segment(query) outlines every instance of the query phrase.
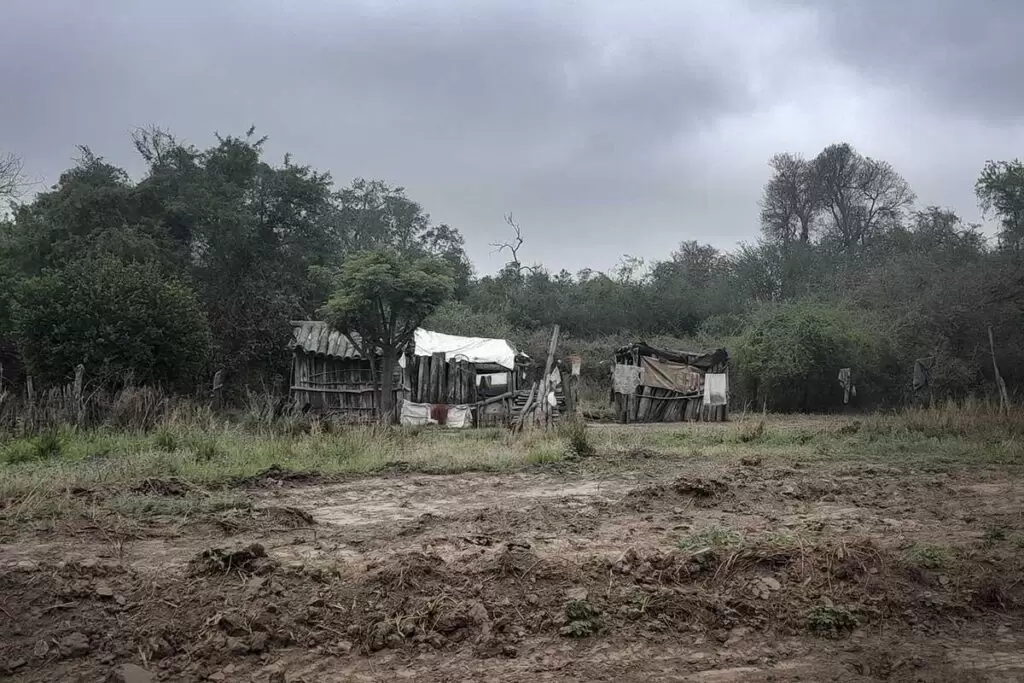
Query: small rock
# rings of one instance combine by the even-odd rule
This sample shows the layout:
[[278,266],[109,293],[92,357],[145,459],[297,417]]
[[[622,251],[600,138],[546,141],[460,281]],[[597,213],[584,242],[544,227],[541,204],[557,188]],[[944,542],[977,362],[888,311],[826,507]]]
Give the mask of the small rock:
[[247,643],[241,638],[229,636],[226,642],[226,646],[229,651],[234,654],[243,654],[247,653],[249,648]]
[[23,667],[27,664],[27,660],[21,658],[19,659],[12,660],[7,663],[6,668],[7,670],[12,671]]
[[95,586],[95,593],[98,597],[106,599],[115,597],[113,589],[107,581],[98,581]]
[[32,571],[36,569],[36,564],[30,560],[21,560],[16,563],[16,569],[23,571]]
[[172,656],[174,653],[174,649],[167,640],[161,637],[153,637],[148,640],[148,645],[153,659],[161,659]]
[[76,631],[62,638],[59,642],[61,654],[66,657],[77,657],[87,654],[90,650],[89,639],[82,633]]
[[37,658],[43,658],[49,653],[50,647],[48,642],[44,640],[38,640],[33,649],[33,656]]
[[475,602],[470,609],[468,615],[473,622],[477,624],[482,624],[489,621],[489,616],[485,607],[482,602]]
[[694,652],[688,656],[686,661],[691,664],[695,664],[703,661],[709,658],[709,654],[705,652]]
[[539,596],[536,594],[530,593],[532,594],[527,595],[526,600],[529,605],[537,605],[539,602]]
[[781,583],[775,578],[770,576],[766,576],[761,578],[761,583],[765,585],[769,590],[776,591],[781,589]]
[[734,627],[729,633],[729,637],[725,644],[730,646],[735,644],[747,635],[751,630],[747,627]]
[[208,675],[208,680],[213,681],[222,681],[226,680],[226,675],[221,671],[217,671],[212,673]]
[[255,632],[250,638],[249,647],[252,652],[257,653],[263,652],[267,649],[269,642],[269,634],[265,632]]
[[510,658],[514,658],[518,656],[518,650],[515,646],[508,644],[502,645],[501,653],[503,657]]
[[566,592],[566,600],[571,601],[586,601],[588,597],[588,592],[586,588],[580,587],[571,589]]
[[156,680],[153,674],[139,666],[134,664],[122,664],[114,669],[107,678],[108,683],[152,683]]

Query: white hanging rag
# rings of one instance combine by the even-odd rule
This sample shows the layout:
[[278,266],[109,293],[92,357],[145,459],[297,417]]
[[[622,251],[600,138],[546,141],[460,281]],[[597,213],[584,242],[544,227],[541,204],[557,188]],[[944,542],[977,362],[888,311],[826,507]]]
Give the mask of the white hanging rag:
[[707,373],[704,379],[704,405],[712,406],[727,405],[728,399],[728,375],[725,373]]

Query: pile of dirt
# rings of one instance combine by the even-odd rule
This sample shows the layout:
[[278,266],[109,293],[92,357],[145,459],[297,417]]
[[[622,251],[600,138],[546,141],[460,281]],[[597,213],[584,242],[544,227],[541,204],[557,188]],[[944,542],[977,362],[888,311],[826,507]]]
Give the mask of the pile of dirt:
[[[630,550],[616,558],[543,556],[519,544],[505,542],[471,548],[452,558],[429,552],[398,552],[375,564],[287,568],[269,559],[262,545],[206,551],[193,559],[188,576],[146,576],[117,565],[91,562],[26,566],[0,574],[2,609],[21,618],[0,622],[0,665],[30,681],[78,676],[100,680],[111,665],[143,657],[157,675],[183,680],[202,680],[231,661],[233,666],[258,665],[262,654],[289,647],[319,648],[326,654],[372,653],[382,649],[449,650],[468,648],[478,657],[515,657],[528,636],[577,638],[726,633],[734,629],[843,637],[851,630],[881,623],[915,628],[997,610],[1007,619],[1023,625],[1024,588],[1005,577],[1019,576],[1020,562],[1013,554],[979,553],[964,560],[955,577],[943,581],[908,571],[895,553],[867,541],[810,545],[758,543],[690,552]],[[41,676],[24,675],[39,666]]]
[[313,472],[301,472],[286,469],[274,464],[254,475],[246,477],[236,477],[230,481],[229,486],[236,488],[275,488],[299,486],[325,481],[326,479],[323,475]]
[[669,501],[690,500],[696,506],[707,507],[715,504],[729,493],[729,485],[725,482],[717,479],[680,477],[668,484],[658,484],[641,487],[629,491],[623,499],[623,503],[635,509],[645,509],[655,500]]

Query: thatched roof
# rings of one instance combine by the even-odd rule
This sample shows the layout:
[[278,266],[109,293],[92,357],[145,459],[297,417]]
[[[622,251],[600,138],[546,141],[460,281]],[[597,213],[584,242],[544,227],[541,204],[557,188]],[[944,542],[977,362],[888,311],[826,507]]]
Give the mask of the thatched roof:
[[[293,329],[292,340],[289,348],[297,349],[309,354],[342,359],[356,359],[363,358],[361,354],[343,334],[336,330],[331,329],[327,323],[322,321],[291,321]],[[353,334],[354,339],[359,340],[359,335]]]

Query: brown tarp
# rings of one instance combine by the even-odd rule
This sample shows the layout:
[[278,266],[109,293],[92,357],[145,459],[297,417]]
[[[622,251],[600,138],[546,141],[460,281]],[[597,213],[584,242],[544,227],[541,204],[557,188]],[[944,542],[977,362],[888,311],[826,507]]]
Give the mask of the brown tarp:
[[703,373],[689,365],[662,360],[648,356],[642,356],[640,360],[642,369],[641,384],[648,387],[665,389],[684,394],[697,393],[701,391],[703,382]]

